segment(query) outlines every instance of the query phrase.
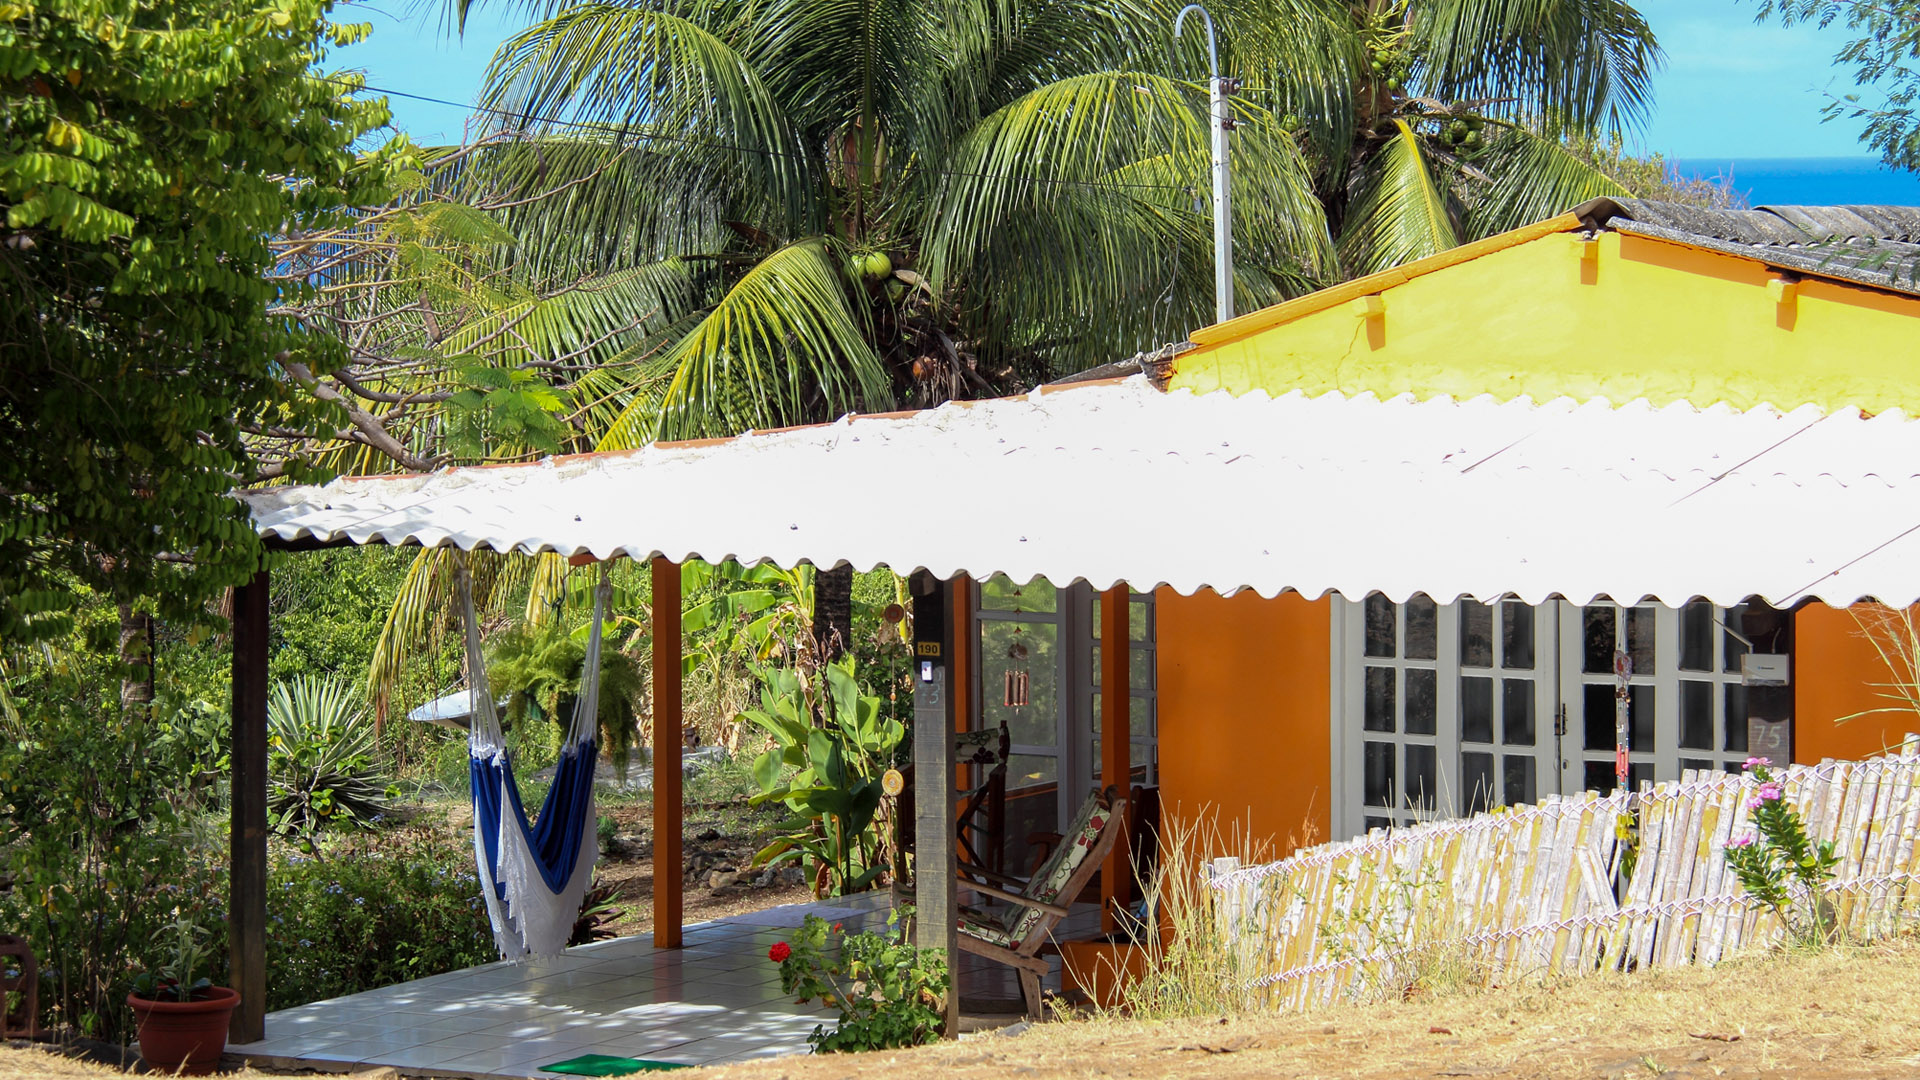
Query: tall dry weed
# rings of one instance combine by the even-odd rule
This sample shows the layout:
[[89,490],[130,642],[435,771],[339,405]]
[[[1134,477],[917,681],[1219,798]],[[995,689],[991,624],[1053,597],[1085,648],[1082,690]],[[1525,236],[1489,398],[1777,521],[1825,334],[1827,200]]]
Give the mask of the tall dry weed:
[[1223,830],[1216,815],[1205,808],[1194,816],[1168,815],[1158,834],[1158,862],[1136,886],[1147,918],[1129,929],[1146,954],[1146,970],[1124,993],[1121,1009],[1134,1017],[1155,1018],[1233,1015],[1269,1011],[1267,995],[1256,983],[1263,966],[1263,936],[1248,930],[1248,913],[1236,908],[1236,894],[1214,888],[1211,877],[1234,866],[1255,865],[1272,859],[1271,842],[1257,836],[1246,822],[1233,822]]

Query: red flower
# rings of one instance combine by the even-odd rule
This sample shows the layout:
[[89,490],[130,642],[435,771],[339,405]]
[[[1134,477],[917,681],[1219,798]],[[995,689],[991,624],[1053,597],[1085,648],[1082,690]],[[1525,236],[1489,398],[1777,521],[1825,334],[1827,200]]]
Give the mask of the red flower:
[[837,922],[832,925],[832,932],[842,932],[843,924]]
[[772,945],[768,952],[769,959],[777,964],[783,962],[791,956],[792,951],[790,945],[783,941]]

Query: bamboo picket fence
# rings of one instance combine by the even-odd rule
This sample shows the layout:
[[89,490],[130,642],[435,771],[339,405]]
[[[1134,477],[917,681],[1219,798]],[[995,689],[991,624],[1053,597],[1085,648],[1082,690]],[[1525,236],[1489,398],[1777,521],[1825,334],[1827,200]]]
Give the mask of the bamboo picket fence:
[[[1744,948],[1781,942],[1787,930],[1772,912],[1754,908],[1722,856],[1727,839],[1751,830],[1745,803],[1756,785],[1740,775],[1688,770],[1680,780],[1602,796],[1587,793],[1451,820],[1374,831],[1353,840],[1322,845],[1270,864],[1241,867],[1233,860],[1214,860],[1210,872],[1220,930],[1243,958],[1239,968],[1276,1008],[1304,1008],[1344,999],[1407,994],[1433,980],[1464,980],[1499,985],[1539,976],[1714,963]],[[1920,914],[1920,737],[1910,735],[1896,753],[1864,761],[1833,761],[1775,770],[1813,839],[1833,841],[1840,860],[1827,893],[1835,924],[1851,938],[1883,937]]]

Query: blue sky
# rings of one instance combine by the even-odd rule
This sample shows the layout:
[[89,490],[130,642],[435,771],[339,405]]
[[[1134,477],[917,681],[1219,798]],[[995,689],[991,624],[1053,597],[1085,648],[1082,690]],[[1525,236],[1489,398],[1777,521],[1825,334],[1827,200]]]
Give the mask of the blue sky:
[[[1693,161],[1863,155],[1857,122],[1820,123],[1825,92],[1850,89],[1850,75],[1830,68],[1831,58],[1845,38],[1843,31],[1753,24],[1754,0],[1641,0],[1638,6],[1651,22],[1669,59],[1657,83],[1654,116],[1636,139],[1639,148]],[[523,21],[498,3],[477,14],[463,39],[449,36],[439,26],[439,8],[427,0],[410,12],[404,0],[389,0],[394,6],[343,4],[341,18],[372,22],[375,31],[366,43],[334,53],[334,63],[365,70],[372,86],[458,101],[471,101],[495,46]],[[459,139],[465,119],[463,110],[394,98],[395,123],[423,144]]]

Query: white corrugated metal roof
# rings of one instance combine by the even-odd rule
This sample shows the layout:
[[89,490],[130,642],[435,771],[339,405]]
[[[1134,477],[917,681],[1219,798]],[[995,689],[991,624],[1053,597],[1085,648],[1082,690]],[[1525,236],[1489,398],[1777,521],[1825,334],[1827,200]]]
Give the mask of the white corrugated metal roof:
[[1738,602],[1752,595],[1783,605],[1810,594],[1839,605],[1869,596],[1905,606],[1920,595],[1920,426],[1903,416],[1670,406],[1472,401],[1166,393],[1136,379],[700,444],[391,478],[345,479],[323,487],[273,489],[246,495],[262,536],[636,556],[830,564],[1052,580],[1231,591],[1409,595],[1589,599]]

